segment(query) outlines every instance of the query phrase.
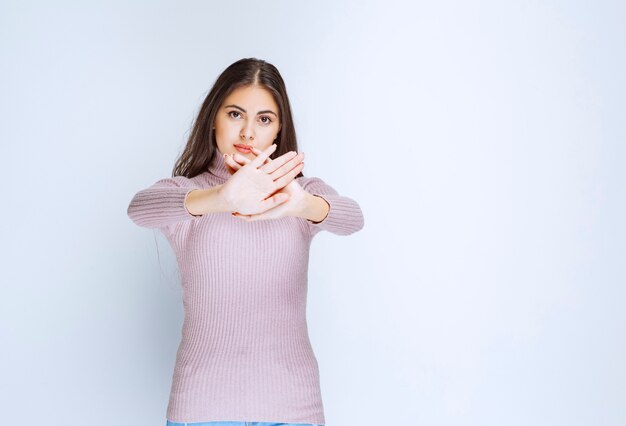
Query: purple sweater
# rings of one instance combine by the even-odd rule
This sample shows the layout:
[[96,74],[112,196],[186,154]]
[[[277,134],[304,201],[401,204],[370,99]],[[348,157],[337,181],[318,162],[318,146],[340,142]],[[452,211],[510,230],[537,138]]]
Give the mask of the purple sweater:
[[193,189],[202,189],[224,183],[231,175],[217,150],[209,170],[193,178],[179,176],[161,179],[151,186],[136,193],[128,207],[128,216],[139,226],[159,229],[166,236],[177,258],[183,294],[184,318],[181,341],[177,352],[167,413],[168,420],[178,422],[240,421],[325,424],[320,387],[318,364],[309,340],[306,318],[306,305],[309,251],[312,238],[319,231],[326,230],[338,235],[352,234],[364,227],[364,218],[357,202],[340,194],[316,176],[295,178],[305,191],[322,197],[331,205],[327,218],[316,224],[303,218],[293,217],[247,222],[224,212],[193,216],[184,208],[185,195]]

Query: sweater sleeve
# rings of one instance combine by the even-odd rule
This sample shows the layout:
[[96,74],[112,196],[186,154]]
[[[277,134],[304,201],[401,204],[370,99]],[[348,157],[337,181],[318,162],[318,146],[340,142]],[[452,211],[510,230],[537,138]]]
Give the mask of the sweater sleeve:
[[321,222],[313,222],[307,219],[308,226],[312,237],[320,231],[325,230],[338,235],[349,235],[358,231],[364,227],[364,218],[360,207],[358,203],[349,197],[341,195],[333,188],[318,177],[310,177],[303,180],[302,185],[303,189],[309,193],[322,198],[331,206],[327,215]]
[[141,190],[134,195],[127,209],[127,214],[132,221],[139,226],[150,228],[161,228],[181,221],[201,219],[201,215],[196,216],[191,214],[186,208],[184,202],[188,193],[195,189],[202,189],[199,185],[189,178],[182,176],[176,176],[171,178],[166,178],[159,180],[149,187]]

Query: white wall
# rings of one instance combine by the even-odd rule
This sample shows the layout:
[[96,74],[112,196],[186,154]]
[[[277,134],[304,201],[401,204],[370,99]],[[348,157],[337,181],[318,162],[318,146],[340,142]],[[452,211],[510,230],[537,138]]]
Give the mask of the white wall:
[[202,100],[220,71],[237,59],[254,56],[277,65],[288,85],[302,151],[307,155],[305,175],[318,176],[361,204],[366,228],[348,238],[320,232],[313,241],[309,280],[308,330],[319,361],[327,425],[622,425],[626,423],[626,301],[625,98],[626,7],[623,2],[446,1],[442,2],[291,2],[41,2],[3,1],[0,6],[0,153],[5,170],[2,185],[2,260],[0,398],[4,423],[165,425],[165,410],[183,316],[175,258],[160,233],[135,226],[125,214],[133,193],[169,175]]

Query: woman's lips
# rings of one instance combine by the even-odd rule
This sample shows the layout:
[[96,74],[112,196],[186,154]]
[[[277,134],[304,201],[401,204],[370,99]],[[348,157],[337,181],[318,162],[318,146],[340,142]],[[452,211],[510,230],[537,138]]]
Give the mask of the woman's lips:
[[250,153],[251,151],[251,147],[247,145],[240,144],[236,144],[234,145],[237,150],[242,153]]

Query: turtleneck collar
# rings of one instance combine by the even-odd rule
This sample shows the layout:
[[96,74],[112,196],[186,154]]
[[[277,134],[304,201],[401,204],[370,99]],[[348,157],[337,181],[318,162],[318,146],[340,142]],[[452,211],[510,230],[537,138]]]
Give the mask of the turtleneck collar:
[[207,169],[210,173],[222,179],[227,180],[231,175],[228,169],[222,154],[218,149],[215,149],[213,156]]

